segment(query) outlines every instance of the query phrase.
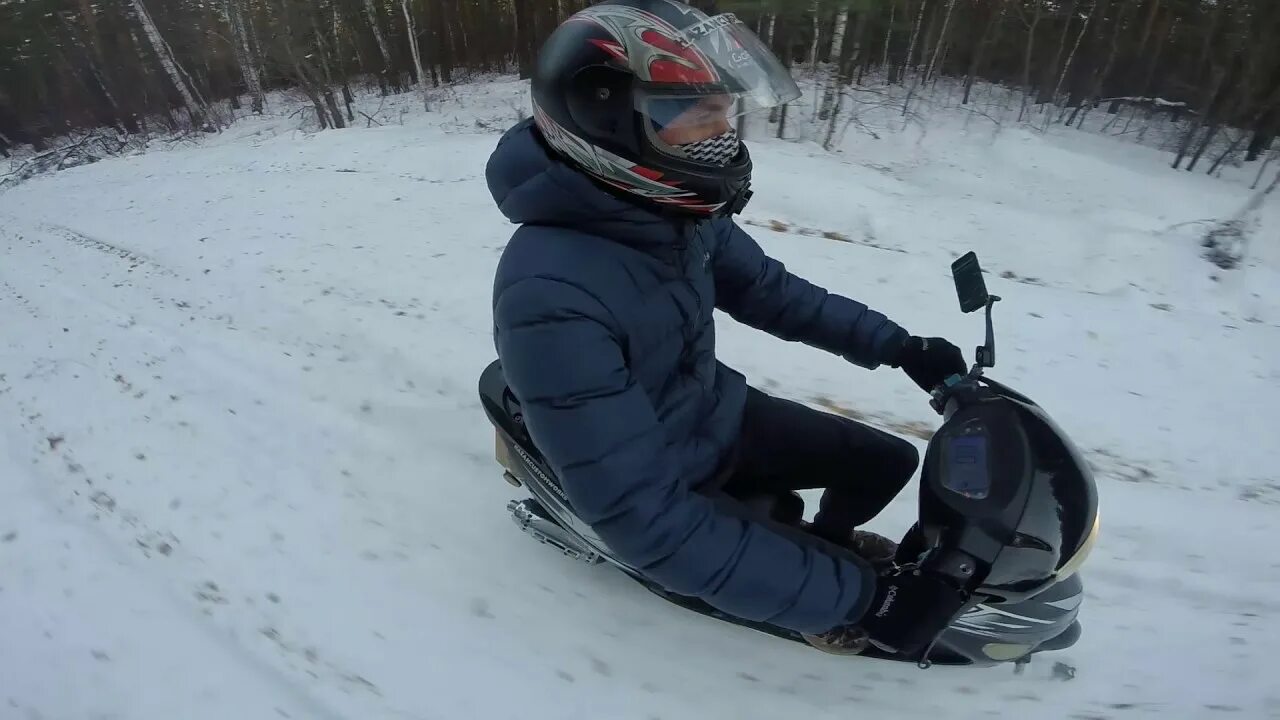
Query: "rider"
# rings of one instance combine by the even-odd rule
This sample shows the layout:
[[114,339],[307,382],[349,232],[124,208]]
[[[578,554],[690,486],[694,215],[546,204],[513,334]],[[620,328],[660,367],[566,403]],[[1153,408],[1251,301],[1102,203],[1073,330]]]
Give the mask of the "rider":
[[[507,130],[486,166],[488,185],[502,213],[518,225],[498,264],[493,297],[495,343],[507,382],[521,405],[527,429],[560,479],[574,510],[622,561],[672,592],[696,597],[731,615],[796,630],[821,649],[842,654],[862,651],[868,639],[884,647],[913,652],[926,642],[916,622],[946,591],[929,578],[885,571],[896,546],[886,538],[856,529],[885,508],[913,476],[919,460],[914,445],[879,430],[760,392],[715,358],[713,308],[777,337],[829,351],[870,370],[882,365],[901,368],[926,391],[966,367],[960,350],[943,339],[914,337],[881,314],[791,274],[731,220],[750,197],[752,160],[733,128],[738,116],[792,101],[801,93],[781,63],[733,15],[710,16],[672,0],[609,0],[572,15],[544,43],[532,80],[533,117]],[[825,488],[813,524],[787,524],[752,512],[739,498]]]

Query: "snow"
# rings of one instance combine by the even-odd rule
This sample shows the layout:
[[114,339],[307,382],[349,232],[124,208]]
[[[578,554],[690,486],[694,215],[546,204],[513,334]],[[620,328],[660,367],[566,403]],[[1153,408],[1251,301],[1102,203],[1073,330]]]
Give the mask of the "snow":
[[[1274,650],[1280,643],[1280,562],[1272,556],[1280,493],[1272,462],[1280,393],[1280,210],[1270,197],[1242,268],[1223,272],[1200,258],[1199,238],[1215,219],[1232,216],[1249,198],[1245,179],[1170,172],[1166,153],[1089,133],[1000,129],[954,113],[871,137],[850,131],[836,154],[802,142],[753,141],[759,190],[743,219],[749,231],[797,273],[883,309],[917,333],[947,335],[967,349],[980,341],[981,319],[958,314],[948,263],[970,248],[979,252],[996,295],[997,376],[1037,399],[1083,447],[1098,469],[1104,534],[1085,570],[1084,636],[1076,648],[1040,657],[1023,672],[900,666],[832,657],[669,607],[614,571],[576,564],[519,535],[503,507],[516,493],[501,480],[474,382],[493,354],[488,322],[491,273],[511,229],[493,208],[483,181],[483,161],[524,100],[516,82],[459,86],[426,117],[411,94],[364,110],[382,126],[309,134],[284,114],[247,120],[194,146],[111,160],[33,180],[0,196],[0,705],[0,718],[429,718],[952,717],[1123,718],[1135,710],[1170,717],[1280,718]],[[920,391],[892,369],[869,373],[804,346],[777,341],[720,317],[722,357],[773,393],[839,408],[898,432],[925,433],[938,422]],[[907,492],[872,527],[897,534],[909,524],[915,496]]]

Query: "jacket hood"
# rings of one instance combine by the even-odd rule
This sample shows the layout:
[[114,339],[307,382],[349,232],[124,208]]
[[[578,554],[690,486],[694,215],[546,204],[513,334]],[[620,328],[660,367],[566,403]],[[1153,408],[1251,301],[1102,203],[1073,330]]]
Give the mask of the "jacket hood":
[[549,148],[538,135],[538,130],[530,117],[509,129],[502,137],[486,164],[486,180],[491,193],[501,212],[513,223],[561,226],[597,235],[630,245],[653,245],[674,243],[679,235],[673,220],[658,215],[603,189],[588,176],[569,165]]

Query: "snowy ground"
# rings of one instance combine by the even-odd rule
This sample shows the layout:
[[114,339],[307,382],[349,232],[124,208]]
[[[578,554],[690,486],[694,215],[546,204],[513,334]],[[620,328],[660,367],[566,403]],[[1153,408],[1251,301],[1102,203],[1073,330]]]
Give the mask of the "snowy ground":
[[[1230,215],[1248,196],[1241,182],[1173,172],[1158,151],[1074,131],[1038,133],[946,119],[877,140],[851,132],[834,156],[806,143],[755,142],[759,191],[744,219],[766,248],[802,275],[879,307],[918,333],[944,333],[968,348],[980,339],[980,319],[957,313],[947,264],[969,248],[979,251],[997,295],[998,376],[1038,399],[1078,441],[1098,467],[1104,534],[1086,570],[1085,634],[1078,647],[1037,660],[1026,671],[919,669],[832,657],[671,608],[608,569],[580,567],[519,535],[503,507],[512,494],[492,460],[493,436],[474,395],[477,372],[493,357],[488,315],[491,272],[510,230],[491,205],[482,166],[497,137],[475,120],[504,126],[520,101],[510,83],[467,88],[436,116],[375,114],[386,126],[312,134],[282,131],[281,117],[247,120],[198,147],[113,160],[35,180],[0,196],[0,719],[134,718],[776,718],[791,717],[1280,718],[1275,648],[1280,645],[1280,562],[1274,556],[1280,485],[1273,463],[1280,390],[1280,209],[1273,197],[1245,268],[1223,273],[1198,257],[1204,221]],[[938,422],[918,390],[891,369],[870,374],[805,347],[785,344],[721,319],[723,357],[775,393],[836,406],[901,432],[925,433]],[[905,494],[875,527],[896,533],[907,526],[915,497]],[[1078,668],[1073,680],[1054,670],[1055,661]]]

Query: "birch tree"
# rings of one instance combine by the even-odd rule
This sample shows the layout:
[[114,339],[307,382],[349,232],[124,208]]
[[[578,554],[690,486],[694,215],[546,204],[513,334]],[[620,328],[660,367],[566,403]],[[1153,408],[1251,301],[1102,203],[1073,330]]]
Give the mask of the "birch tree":
[[833,30],[828,56],[837,67],[834,72],[828,71],[825,80],[821,107],[817,116],[820,121],[828,118],[837,87],[842,81],[843,67],[840,67],[842,55],[849,10],[848,2],[842,2],[838,10],[835,24]]
[[383,92],[386,93],[385,78],[392,68],[392,57],[381,28],[381,23],[376,9],[372,0],[363,0],[364,9],[383,61],[383,66],[379,73],[380,80],[383,84]]
[[928,0],[921,0],[921,4],[910,39],[907,52],[906,61],[906,66],[912,66],[913,61],[913,57],[923,22],[926,8],[928,4]]
[[223,0],[223,8],[232,32],[231,42],[236,60],[251,98],[251,108],[254,114],[262,114],[265,102],[265,96],[262,85],[262,74],[250,48],[248,32],[244,18],[240,0]]
[[886,74],[887,81],[892,82],[893,78],[889,63],[893,26],[895,20],[896,6],[896,0],[890,0],[889,5],[889,16],[883,46],[883,53],[882,66]]
[[[1076,53],[1087,30],[1094,11],[1097,7],[1096,2],[1088,14],[1084,17],[1080,29],[1070,53],[1062,66],[1062,70],[1054,89],[1050,96],[1051,101],[1057,98],[1060,92],[1068,72],[1075,58]],[[1045,123],[1047,127],[1049,116],[1047,112]]]
[[159,31],[149,13],[141,0],[132,0],[132,6],[146,36],[164,71],[181,96],[193,127],[204,127],[206,123],[207,110],[203,101],[198,98],[197,90],[189,84],[189,79],[176,60],[172,50]]
[[430,108],[429,92],[421,58],[414,21],[409,5],[409,0],[400,0],[401,7],[405,20],[411,55],[414,65],[424,109],[429,112]]
[[925,74],[925,80],[926,82],[933,74],[939,55],[944,47],[953,12],[956,4],[956,0],[949,0],[942,27],[939,33],[939,38],[935,46],[934,51]]
[[810,10],[812,17],[812,33],[808,58],[808,63],[811,71],[816,75],[818,68],[818,51],[820,32],[820,24],[821,16],[819,0],[812,0]]
[[1027,29],[1027,38],[1025,46],[1022,80],[1023,90],[1022,103],[1018,118],[1019,123],[1023,120],[1026,114],[1027,106],[1032,89],[1031,81],[1032,73],[1032,64],[1035,34],[1042,17],[1042,0],[1032,0],[1034,8],[1032,18],[1029,22],[1024,19],[1023,21]]

